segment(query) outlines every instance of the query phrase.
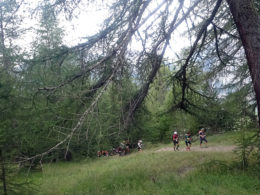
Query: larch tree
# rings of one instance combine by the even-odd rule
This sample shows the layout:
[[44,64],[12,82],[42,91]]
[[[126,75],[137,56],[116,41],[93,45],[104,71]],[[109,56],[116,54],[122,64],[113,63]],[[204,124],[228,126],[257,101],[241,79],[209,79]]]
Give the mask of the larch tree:
[[19,114],[18,110],[20,106],[20,98],[18,94],[19,87],[20,83],[19,79],[20,77],[20,65],[22,64],[20,48],[18,46],[16,40],[21,37],[22,28],[20,26],[22,18],[18,13],[18,11],[23,1],[9,0],[4,0],[0,2],[0,118],[1,122],[0,127],[0,174],[1,172],[0,180],[3,187],[0,193],[6,194],[9,192],[13,192],[12,182],[10,176],[10,171],[9,165],[11,159],[13,159],[18,150],[16,140],[18,136],[19,132]]

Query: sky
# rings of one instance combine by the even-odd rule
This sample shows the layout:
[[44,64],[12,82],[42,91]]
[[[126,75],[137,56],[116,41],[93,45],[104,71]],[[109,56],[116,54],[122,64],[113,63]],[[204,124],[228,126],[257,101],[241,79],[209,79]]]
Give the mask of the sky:
[[[99,3],[91,4],[85,5],[87,4],[80,5],[75,11],[75,16],[71,20],[67,20],[65,14],[60,14],[58,18],[59,19],[60,27],[65,30],[64,44],[70,46],[74,46],[87,40],[83,37],[87,37],[98,33],[104,20],[108,17],[109,13],[107,8],[112,2],[112,0],[107,0],[106,3],[103,1]],[[21,14],[24,16],[23,25],[26,29],[27,28],[37,29],[37,21],[39,18],[39,14],[34,13],[33,15],[26,11],[27,7],[33,8],[37,7],[39,0],[25,0],[26,4],[20,10]],[[169,58],[176,58],[175,52],[180,52],[182,48],[188,45],[188,40],[180,35],[186,27],[184,25],[179,27],[179,28],[173,36],[174,38],[171,43],[172,47],[169,47],[166,52],[165,56]],[[25,49],[30,48],[31,43],[36,39],[35,30],[31,30],[24,33],[22,43]],[[158,0],[154,2],[154,8],[162,0]],[[132,46],[138,47],[134,40]],[[151,10],[154,9],[152,5]]]
[[[103,21],[108,15],[108,10],[100,8],[102,6],[95,6],[90,4],[87,6],[85,5],[76,9],[75,11],[75,15],[70,21],[63,13],[59,14],[58,18],[59,22],[59,26],[65,31],[64,43],[69,46],[73,46],[81,42],[82,38],[96,34],[98,32]],[[37,7],[39,2],[38,0],[24,0],[25,4],[20,8],[19,14],[23,16],[22,26],[30,30],[23,34],[23,38],[24,44],[29,46],[32,41],[36,38],[33,29],[37,29],[38,22],[39,18],[39,13],[38,15],[36,11],[33,15],[26,10],[29,8],[31,9]],[[104,4],[103,8],[106,6]]]
[[88,5],[88,7],[84,9],[80,9],[78,15],[79,13],[78,17],[74,17],[71,21],[66,21],[65,17],[61,16],[60,20],[61,22],[61,26],[64,27],[65,31],[65,40],[68,45],[75,45],[80,42],[81,42],[83,37],[91,36],[99,32],[100,29],[103,22],[108,16],[109,13],[107,9],[103,9],[99,8],[96,6],[92,5]]
[[[100,8],[100,6],[90,5],[86,8],[79,10],[80,12],[78,17],[69,22],[64,20],[65,19],[61,19],[61,23],[65,30],[66,30],[65,35],[65,40],[67,44],[71,46],[75,45],[80,42],[85,41],[84,37],[90,36],[95,34],[98,33],[103,22],[109,15],[109,11],[106,7],[110,5],[109,4],[102,7],[104,8]],[[183,47],[187,46],[188,42],[185,37],[182,37],[181,35],[186,27],[183,23],[179,28],[174,34],[174,38],[171,44],[175,47],[168,48],[166,52],[166,56],[167,56],[175,57],[176,56],[171,54],[174,52],[180,52],[180,51]],[[160,5],[161,0],[157,0],[151,7],[151,10],[155,8],[159,3]],[[133,46],[138,44],[136,44],[133,40]],[[176,2],[178,1],[173,1]]]

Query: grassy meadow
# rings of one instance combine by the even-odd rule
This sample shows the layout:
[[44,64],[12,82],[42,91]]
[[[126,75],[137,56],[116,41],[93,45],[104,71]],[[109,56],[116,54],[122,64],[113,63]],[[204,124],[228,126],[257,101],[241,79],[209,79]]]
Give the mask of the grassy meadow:
[[[173,146],[169,144],[167,145],[160,145],[154,148],[145,149],[141,152],[135,152],[129,155],[122,157],[117,156],[82,160],[78,162],[59,163],[47,164],[43,165],[43,171],[31,171],[27,178],[28,181],[34,184],[34,190],[33,194],[55,195],[72,194],[78,195],[89,194],[141,194],[223,194],[260,194],[260,180],[255,170],[252,166],[247,170],[241,170],[236,167],[237,157],[233,152],[211,152],[199,151],[195,152],[177,151],[157,151],[160,148]],[[224,145],[233,145],[236,135],[231,133],[209,137],[209,147],[215,147],[220,143]],[[25,194],[32,194],[32,192],[25,192]],[[193,147],[198,147],[196,142]],[[184,147],[184,143],[181,143],[181,147]],[[25,177],[21,172],[21,177]]]

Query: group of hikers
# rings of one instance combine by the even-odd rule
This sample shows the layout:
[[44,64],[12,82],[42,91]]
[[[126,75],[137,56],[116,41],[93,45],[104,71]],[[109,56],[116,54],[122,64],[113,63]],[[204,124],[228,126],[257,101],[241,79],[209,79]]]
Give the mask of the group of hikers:
[[137,148],[138,151],[142,151],[142,149],[143,145],[142,140],[138,140],[137,144],[130,144],[129,140],[126,140],[122,141],[118,147],[113,147],[111,151],[110,152],[106,150],[103,150],[97,151],[97,156],[99,157],[106,156],[110,156],[117,155],[122,156],[126,155],[130,153],[130,149]]
[[[129,144],[131,143],[127,140],[123,140],[118,147],[114,147],[109,153],[107,150],[101,150],[97,152],[97,156],[99,157],[104,156],[109,156],[118,155],[122,156],[130,153],[130,149],[137,148],[138,151],[142,151],[142,149],[143,145],[142,140],[138,140],[137,144]],[[184,139],[186,146],[186,150],[189,151],[191,150],[192,142],[192,136],[190,131],[189,131],[184,135]],[[177,131],[175,131],[172,136],[172,139],[174,147],[174,151],[179,150],[180,137]],[[204,141],[205,143],[207,148],[207,142],[205,130],[203,127],[198,133],[200,140],[200,146],[201,148]]]
[[[186,151],[190,151],[192,143],[191,144],[192,138],[190,131],[189,131],[185,134],[184,139],[186,146]],[[179,150],[179,135],[176,130],[172,135],[172,139],[174,147],[174,151]],[[202,143],[205,142],[207,148],[207,142],[205,130],[203,127],[198,133],[200,140],[200,147],[202,147]]]

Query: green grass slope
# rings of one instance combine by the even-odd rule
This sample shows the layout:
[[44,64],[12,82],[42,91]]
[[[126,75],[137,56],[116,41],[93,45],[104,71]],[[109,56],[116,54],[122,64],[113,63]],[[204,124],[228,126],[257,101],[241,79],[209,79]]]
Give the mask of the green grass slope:
[[[232,164],[236,158],[235,154],[229,151],[215,152],[200,151],[192,152],[181,151],[177,152],[171,151],[158,151],[158,148],[152,148],[139,152],[133,153],[127,156],[122,157],[116,156],[70,163],[61,163],[44,165],[42,172],[31,172],[28,178],[36,185],[36,189],[35,194],[57,195],[70,194],[80,195],[87,194],[123,194],[189,194],[255,194],[260,194],[260,180],[253,172],[236,169]],[[233,144],[234,134],[226,134],[209,137],[209,147],[216,147],[221,140],[223,145]],[[170,144],[165,147],[170,147]]]

